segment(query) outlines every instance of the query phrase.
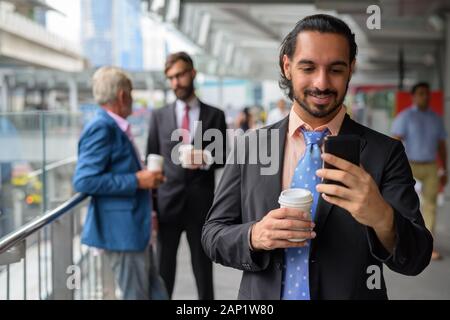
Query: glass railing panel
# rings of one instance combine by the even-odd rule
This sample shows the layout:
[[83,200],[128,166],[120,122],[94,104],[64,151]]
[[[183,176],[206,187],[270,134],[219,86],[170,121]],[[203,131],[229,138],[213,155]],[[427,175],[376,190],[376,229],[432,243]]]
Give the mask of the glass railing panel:
[[43,169],[44,163],[44,119],[42,115],[38,113],[23,113],[17,114],[0,114],[0,172],[1,182],[0,186],[1,190],[0,201],[0,237],[4,236],[39,215],[43,212],[44,187],[41,177],[32,173]]

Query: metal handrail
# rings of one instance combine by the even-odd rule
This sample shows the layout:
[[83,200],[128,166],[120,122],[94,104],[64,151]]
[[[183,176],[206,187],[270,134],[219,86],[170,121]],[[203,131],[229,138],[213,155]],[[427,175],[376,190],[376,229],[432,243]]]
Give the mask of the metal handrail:
[[15,231],[11,233],[0,239],[0,254],[4,253],[9,249],[13,247],[32,234],[41,229],[72,209],[89,197],[85,194],[78,193],[70,199],[54,209],[49,211],[43,215],[32,220]]
[[[76,163],[78,157],[76,156],[72,156],[74,157],[69,157],[65,159],[51,163],[45,166],[45,173],[46,172],[62,167],[66,165]],[[29,173],[28,176],[30,178],[36,177],[42,175],[44,171],[43,169],[39,169]]]

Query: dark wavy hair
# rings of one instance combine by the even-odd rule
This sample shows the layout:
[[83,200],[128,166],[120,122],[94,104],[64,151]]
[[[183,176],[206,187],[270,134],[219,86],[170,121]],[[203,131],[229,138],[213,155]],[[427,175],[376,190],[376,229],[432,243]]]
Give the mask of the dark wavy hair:
[[343,35],[348,41],[350,52],[350,62],[351,64],[356,57],[357,53],[357,45],[355,39],[355,35],[344,21],[330,15],[322,14],[317,14],[306,17],[298,22],[294,28],[284,39],[280,47],[279,64],[281,71],[279,83],[280,88],[286,93],[288,97],[292,100],[294,95],[292,81],[288,79],[284,73],[283,60],[284,55],[287,55],[291,60],[296,50],[297,36],[300,32],[307,31],[317,31],[321,33],[333,33]]
[[413,86],[411,90],[411,94],[414,95],[419,88],[423,88],[422,87],[427,89],[430,90],[430,86],[429,83],[425,82],[419,82],[417,83]]

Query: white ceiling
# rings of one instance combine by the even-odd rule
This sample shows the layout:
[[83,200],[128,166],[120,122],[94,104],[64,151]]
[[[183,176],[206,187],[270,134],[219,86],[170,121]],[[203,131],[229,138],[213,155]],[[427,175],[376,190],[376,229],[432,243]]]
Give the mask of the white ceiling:
[[[450,0],[289,0],[272,1],[234,0],[167,0],[158,2],[165,4],[159,12],[162,15],[172,13],[168,19],[173,21],[184,35],[201,47],[203,53],[198,58],[200,62],[200,69],[208,73],[263,79],[278,79],[278,70],[277,66],[279,45],[284,37],[295,25],[299,20],[308,15],[322,13],[336,15],[346,21],[355,33],[359,48],[358,61],[358,73],[355,78],[362,82],[379,81],[385,83],[398,81],[399,50],[404,50],[405,80],[426,76],[430,76],[430,70],[439,70],[438,66],[442,61],[444,38],[445,13],[450,9]],[[367,7],[374,4],[381,8],[381,30],[369,30],[366,26],[366,21],[369,16],[366,12]],[[179,14],[173,14],[173,8],[180,8]],[[144,0],[151,3],[156,1]]]

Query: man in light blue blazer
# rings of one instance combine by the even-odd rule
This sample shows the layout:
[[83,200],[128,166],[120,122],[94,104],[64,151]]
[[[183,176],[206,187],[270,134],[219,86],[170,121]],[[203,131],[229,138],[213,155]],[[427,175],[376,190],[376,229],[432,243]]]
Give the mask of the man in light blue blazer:
[[151,299],[150,266],[151,252],[150,243],[152,203],[149,190],[158,187],[165,179],[162,173],[145,170],[138,151],[133,141],[130,126],[126,119],[132,113],[132,82],[122,70],[112,67],[103,67],[93,75],[93,94],[96,101],[101,107],[94,118],[84,129],[79,142],[79,156],[73,183],[76,191],[92,196],[82,236],[82,243],[91,247],[103,249],[111,264],[122,299]]

